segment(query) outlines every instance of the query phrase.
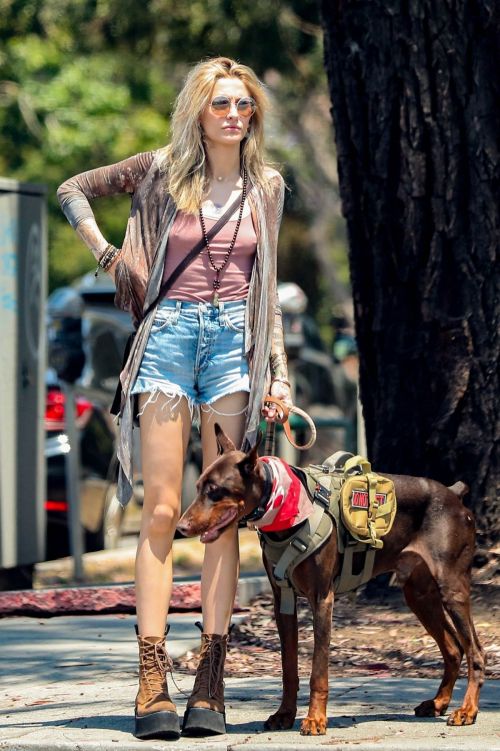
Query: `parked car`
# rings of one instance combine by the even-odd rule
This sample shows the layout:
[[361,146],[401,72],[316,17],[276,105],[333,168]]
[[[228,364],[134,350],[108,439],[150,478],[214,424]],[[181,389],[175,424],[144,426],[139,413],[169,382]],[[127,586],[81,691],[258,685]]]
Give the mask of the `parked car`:
[[306,410],[312,404],[332,405],[338,403],[333,376],[333,358],[324,345],[314,318],[307,314],[307,298],[299,286],[294,283],[282,283],[277,286],[282,312],[285,343],[290,370],[293,374],[295,385],[297,404]]
[[[115,546],[124,531],[138,532],[143,491],[138,440],[135,434],[134,457],[134,497],[124,512],[115,497],[118,466],[115,448],[117,432],[116,420],[109,412],[121,366],[125,343],[132,328],[129,314],[114,307],[114,287],[110,278],[87,275],[72,287],[59,288],[50,295],[47,306],[49,349],[49,367],[47,375],[45,422],[46,435],[47,491],[45,502],[47,514],[47,558],[51,559],[69,554],[68,505],[65,469],[66,455],[71,449],[65,429],[66,406],[64,391],[53,366],[57,353],[53,346],[63,319],[68,316],[81,322],[82,341],[85,358],[82,372],[75,384],[76,425],[80,441],[80,489],[81,519],[84,532],[84,550],[88,552]],[[187,454],[183,495],[183,507],[192,500],[192,489],[201,468],[201,447],[197,434],[195,430]]]
[[[138,532],[143,493],[137,431],[134,431],[136,442],[134,446],[134,498],[124,511],[115,498],[117,470],[115,447],[117,428],[114,418],[109,412],[121,366],[125,343],[132,329],[129,314],[114,307],[114,285],[109,277],[88,274],[71,287],[58,288],[49,296],[47,308],[49,347],[49,366],[54,365],[53,344],[63,317],[68,316],[80,321],[85,359],[82,374],[75,383],[77,428],[80,439],[80,479],[81,519],[84,531],[84,550],[90,551],[114,547],[124,531]],[[335,397],[332,375],[332,358],[324,349],[313,319],[305,315],[306,297],[297,285],[284,284],[279,286],[287,351],[297,386],[297,403],[306,408],[311,402],[334,403]],[[65,430],[66,403],[61,384],[53,367],[48,367],[45,423],[46,431],[47,489],[46,503],[47,517],[47,559],[55,558],[69,554],[68,511],[65,471],[65,455],[71,450]],[[197,429],[193,429],[185,463],[182,503],[184,509],[192,499],[194,486],[200,472],[202,461],[200,436]]]

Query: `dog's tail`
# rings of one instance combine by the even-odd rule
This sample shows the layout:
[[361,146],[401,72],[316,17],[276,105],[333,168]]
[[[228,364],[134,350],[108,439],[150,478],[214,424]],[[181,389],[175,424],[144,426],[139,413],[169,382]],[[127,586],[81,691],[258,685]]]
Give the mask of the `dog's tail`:
[[463,481],[458,481],[451,486],[449,486],[449,490],[457,496],[462,499],[468,493],[470,489]]

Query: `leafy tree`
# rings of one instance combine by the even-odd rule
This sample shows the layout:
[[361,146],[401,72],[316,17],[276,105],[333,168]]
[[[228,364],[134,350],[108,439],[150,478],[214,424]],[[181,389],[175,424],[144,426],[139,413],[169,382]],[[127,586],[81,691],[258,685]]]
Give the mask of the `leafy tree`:
[[[92,260],[63,218],[55,199],[55,188],[67,175],[161,145],[168,137],[170,110],[188,65],[204,57],[225,53],[252,66],[267,84],[276,106],[268,138],[272,158],[286,167],[286,180],[295,191],[288,196],[287,217],[292,215],[289,230],[284,222],[282,247],[284,278],[306,283],[313,310],[323,305],[323,318],[327,321],[331,286],[341,298],[347,295],[347,269],[338,208],[332,213],[332,205],[338,207],[335,162],[328,137],[329,125],[326,81],[322,63],[322,43],[317,4],[304,0],[281,2],[265,0],[200,0],[191,4],[159,0],[140,3],[133,0],[0,0],[0,173],[20,179],[45,182],[49,184],[50,287],[64,283],[92,267]],[[108,239],[119,245],[129,207],[126,198],[94,205]],[[304,246],[297,256],[294,229],[300,223]],[[322,296],[317,294],[319,276],[326,278]]]

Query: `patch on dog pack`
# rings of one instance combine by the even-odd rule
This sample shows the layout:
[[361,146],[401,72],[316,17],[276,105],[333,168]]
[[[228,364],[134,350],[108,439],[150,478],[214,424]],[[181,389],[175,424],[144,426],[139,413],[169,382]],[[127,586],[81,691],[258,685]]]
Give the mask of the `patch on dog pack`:
[[[361,490],[357,489],[353,489],[351,497],[351,507],[355,508],[368,509],[369,505],[369,496],[368,491]],[[379,505],[383,505],[385,502],[388,494],[378,493],[376,495],[376,499]]]

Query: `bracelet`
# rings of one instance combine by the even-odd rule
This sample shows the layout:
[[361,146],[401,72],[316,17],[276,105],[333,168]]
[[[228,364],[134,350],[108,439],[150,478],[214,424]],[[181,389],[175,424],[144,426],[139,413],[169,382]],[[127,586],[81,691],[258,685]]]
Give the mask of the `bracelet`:
[[286,379],[279,377],[273,377],[271,380],[271,384],[277,382],[282,383],[286,385],[290,388],[291,388],[291,386],[290,382]]
[[105,272],[110,268],[116,257],[121,251],[121,249],[117,248],[109,242],[104,251],[99,258],[97,267],[94,275],[96,278],[101,267]]
[[99,265],[106,271],[112,263],[115,257],[119,253],[119,249],[111,244],[109,244],[99,260]]

